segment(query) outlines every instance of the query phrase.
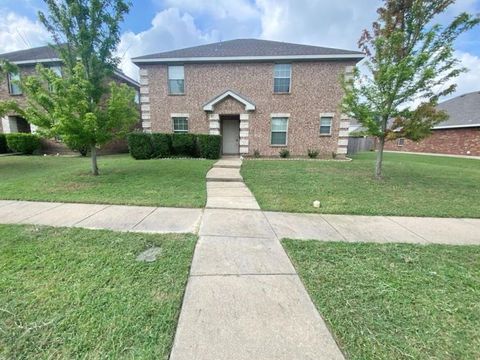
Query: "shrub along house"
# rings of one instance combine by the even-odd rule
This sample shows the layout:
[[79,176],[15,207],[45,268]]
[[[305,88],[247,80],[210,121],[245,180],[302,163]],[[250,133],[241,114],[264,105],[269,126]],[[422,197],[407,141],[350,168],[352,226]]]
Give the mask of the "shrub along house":
[[413,141],[401,138],[386,143],[385,150],[396,151],[417,152],[462,155],[480,156],[480,92],[477,91],[459,96],[438,104],[438,108],[445,111],[449,115],[449,119],[439,124],[432,128],[432,134],[428,137],[418,142]]
[[[23,77],[29,76],[34,74],[36,65],[41,64],[46,67],[49,67],[59,75],[62,75],[62,62],[59,58],[54,49],[48,46],[43,46],[4,54],[0,54],[0,58],[17,65],[19,69],[19,74],[10,73],[4,78],[0,80],[0,100],[13,100],[21,105],[26,103],[26,97],[22,94],[22,90],[15,80],[19,80]],[[11,113],[3,117],[0,124],[0,133],[33,133],[37,130],[34,126],[29,124],[27,120],[15,113]],[[42,139],[42,152],[47,153],[64,153],[69,151],[60,140],[50,140]],[[124,74],[120,71],[116,71],[112,80],[127,84],[139,91],[139,83]],[[103,147],[102,152],[107,153],[123,151],[127,150],[126,141],[115,141]]]
[[341,75],[350,72],[363,57],[360,52],[321,47],[252,39],[239,39],[138,57],[132,61],[140,67],[140,96],[142,116],[142,126],[145,132],[222,134],[222,153],[252,155],[257,152],[264,156],[278,156],[280,149],[288,149],[292,155],[306,156],[309,149],[319,151],[322,156],[345,155],[347,149],[349,120],[340,113],[339,107],[343,94],[340,81]]

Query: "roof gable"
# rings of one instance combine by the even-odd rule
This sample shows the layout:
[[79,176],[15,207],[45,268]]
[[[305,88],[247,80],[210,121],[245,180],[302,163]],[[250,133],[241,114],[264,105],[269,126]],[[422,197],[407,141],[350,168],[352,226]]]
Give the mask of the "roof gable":
[[480,91],[464,94],[443,102],[437,105],[437,109],[445,111],[449,115],[449,119],[433,127],[433,129],[480,126]]
[[[52,47],[47,45],[48,46],[39,47],[16,51],[8,53],[0,54],[0,59],[4,59],[14,64],[19,65],[32,65],[40,63],[44,64],[61,63],[62,61],[58,55],[57,51]],[[119,68],[114,71],[114,76],[119,79],[139,89],[140,84],[135,80],[123,73]]]
[[256,108],[254,103],[248,100],[244,97],[230,90],[227,91],[219,95],[208,102],[203,106],[203,110],[206,111],[212,111],[214,110],[214,106],[228,97],[230,97],[236,100],[241,103],[245,106],[245,111],[252,111]]
[[237,39],[228,41],[220,42],[153,54],[139,57],[132,59],[134,63],[163,62],[172,62],[177,61],[181,62],[196,61],[229,61],[242,60],[246,61],[251,60],[300,59],[345,59],[360,60],[364,57],[362,53],[355,51],[291,43],[253,39]]

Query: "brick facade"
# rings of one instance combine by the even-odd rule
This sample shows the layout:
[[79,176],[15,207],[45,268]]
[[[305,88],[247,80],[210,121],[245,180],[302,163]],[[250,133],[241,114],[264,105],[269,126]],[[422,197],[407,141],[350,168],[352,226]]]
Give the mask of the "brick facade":
[[[339,108],[343,93],[340,82],[340,75],[356,64],[353,60],[325,61],[293,62],[291,73],[291,92],[287,94],[274,94],[273,89],[274,62],[212,63],[188,63],[184,65],[185,95],[168,95],[167,64],[140,64],[141,95],[143,127],[145,131],[164,132],[172,132],[171,114],[177,113],[188,114],[189,131],[193,133],[211,133],[212,126],[217,126],[218,115],[240,115],[240,150],[251,156],[257,149],[262,156],[277,156],[282,148],[287,148],[292,155],[307,156],[307,149],[315,149],[325,156],[345,153],[348,139],[348,118],[342,117]],[[289,114],[287,146],[274,146],[270,145],[271,131],[271,114]],[[203,111],[203,105],[228,90],[232,91],[255,104],[255,110],[247,111],[242,103],[230,97],[214,105],[213,111]],[[320,136],[319,130],[321,114],[333,114],[332,135]]]
[[[43,154],[73,154],[73,152],[61,142],[48,139],[42,139],[40,152]],[[11,100],[16,101],[20,106],[24,106],[27,100],[24,95],[10,95],[9,90],[8,77],[0,77],[0,101]],[[108,154],[128,152],[128,146],[125,139],[118,139],[106,144],[99,149],[99,154]],[[35,65],[22,65],[19,69],[21,78],[27,77],[35,74]],[[8,130],[3,128],[4,119],[0,119],[0,133],[8,132]],[[22,132],[30,132],[29,130],[23,127],[15,129],[15,131]],[[117,82],[130,84],[119,78],[113,78]],[[6,117],[12,116],[13,117],[18,116],[14,113],[9,113]],[[32,133],[34,129],[32,124]],[[140,128],[139,124],[136,128]]]
[[399,146],[397,140],[387,142],[385,145],[385,150],[413,152],[438,153],[443,154],[480,156],[480,127],[475,127],[473,128],[464,128],[433,130],[432,135],[421,141],[417,142],[405,139],[403,146]]

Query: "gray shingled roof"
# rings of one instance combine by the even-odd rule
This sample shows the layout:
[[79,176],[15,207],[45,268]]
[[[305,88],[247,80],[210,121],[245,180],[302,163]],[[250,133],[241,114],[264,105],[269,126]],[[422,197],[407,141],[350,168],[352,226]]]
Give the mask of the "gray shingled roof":
[[441,103],[438,105],[438,109],[445,110],[449,115],[449,119],[435,126],[434,129],[445,127],[453,127],[480,126],[480,91],[464,94]]
[[363,54],[357,51],[344,50],[340,49],[306,45],[255,39],[236,39],[227,41],[192,47],[142,56],[132,59],[134,63],[138,61],[142,62],[142,60],[182,58],[241,57],[253,57],[298,56],[334,56],[349,55],[359,59],[363,58]]
[[57,55],[56,51],[49,46],[44,46],[40,47],[32,48],[8,53],[0,54],[0,59],[5,59],[11,62],[20,62],[40,60],[53,59],[58,59],[58,55]]
[[[58,54],[51,46],[45,46],[16,51],[8,53],[0,54],[0,59],[5,59],[12,63],[21,63],[19,64],[31,63],[33,64],[38,61],[42,61],[48,60],[48,62],[59,62],[60,60]],[[131,78],[126,75],[118,68],[115,72],[116,76],[133,85],[139,88],[139,83],[135,80]]]

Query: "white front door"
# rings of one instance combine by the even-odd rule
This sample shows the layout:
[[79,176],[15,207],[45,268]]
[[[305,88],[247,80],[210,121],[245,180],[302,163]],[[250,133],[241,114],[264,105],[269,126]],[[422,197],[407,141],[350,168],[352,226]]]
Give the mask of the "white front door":
[[223,119],[222,122],[223,149],[223,154],[239,154],[239,142],[240,124],[240,120],[235,120]]

